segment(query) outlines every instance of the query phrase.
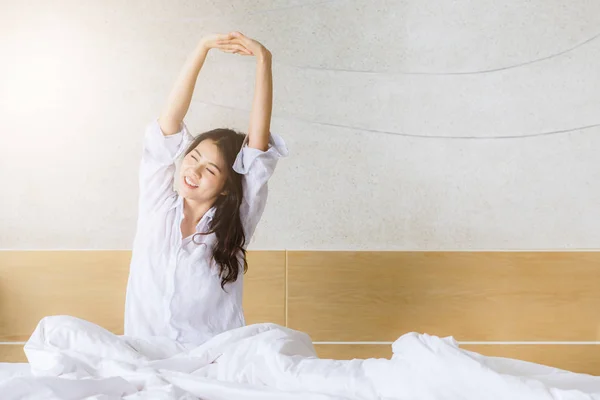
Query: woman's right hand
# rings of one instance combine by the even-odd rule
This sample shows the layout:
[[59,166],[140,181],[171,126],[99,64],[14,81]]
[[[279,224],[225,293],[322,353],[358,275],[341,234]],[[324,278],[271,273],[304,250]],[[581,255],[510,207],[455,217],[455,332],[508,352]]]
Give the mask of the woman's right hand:
[[235,36],[231,33],[227,34],[211,34],[206,36],[201,39],[200,44],[203,48],[207,51],[211,49],[218,49],[224,52],[237,54],[252,55],[252,54],[247,48],[240,44],[230,43],[231,40],[235,39]]

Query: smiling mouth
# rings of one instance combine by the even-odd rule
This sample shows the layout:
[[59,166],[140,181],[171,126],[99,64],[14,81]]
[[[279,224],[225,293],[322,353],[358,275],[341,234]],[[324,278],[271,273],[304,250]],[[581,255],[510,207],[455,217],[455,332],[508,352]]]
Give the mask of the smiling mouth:
[[185,185],[189,188],[191,189],[195,189],[198,188],[198,185],[195,185],[186,175],[183,180]]

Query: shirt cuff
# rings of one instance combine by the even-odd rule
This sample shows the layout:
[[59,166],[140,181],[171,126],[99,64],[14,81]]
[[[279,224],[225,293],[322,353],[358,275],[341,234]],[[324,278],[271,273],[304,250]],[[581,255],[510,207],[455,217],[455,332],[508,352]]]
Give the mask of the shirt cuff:
[[148,125],[145,140],[145,147],[153,154],[158,155],[166,161],[173,161],[182,154],[193,140],[193,138],[189,132],[184,122],[181,123],[179,132],[174,134],[165,136],[160,127],[158,120],[158,118]]
[[234,171],[240,174],[247,174],[255,161],[259,158],[265,158],[271,160],[276,160],[282,157],[288,157],[288,150],[282,137],[275,134],[270,134],[268,148],[265,152],[259,149],[248,147],[248,135],[245,139],[241,149],[237,156],[233,166]]

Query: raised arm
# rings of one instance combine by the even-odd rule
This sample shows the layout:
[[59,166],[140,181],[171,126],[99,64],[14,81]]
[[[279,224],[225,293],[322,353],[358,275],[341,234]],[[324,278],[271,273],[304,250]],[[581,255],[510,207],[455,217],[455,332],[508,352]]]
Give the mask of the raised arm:
[[248,146],[257,149],[264,151],[268,149],[270,133],[270,126],[272,110],[272,94],[273,90],[272,73],[272,57],[270,51],[264,47],[261,43],[244,35],[239,32],[232,32],[229,39],[222,39],[218,41],[219,44],[228,45],[240,45],[251,53],[239,53],[246,55],[252,55],[256,57],[256,73],[255,86],[248,133]]
[[193,138],[187,130],[183,121],[189,107],[198,75],[209,50],[214,48],[231,53],[250,54],[247,50],[240,45],[218,45],[216,40],[230,38],[230,35],[223,35],[213,34],[202,39],[188,58],[169,96],[167,104],[158,120],[154,120],[147,127],[144,140],[144,147],[139,174],[140,195],[139,206],[140,212],[151,212],[164,205],[175,194],[173,183],[176,157],[192,142]]
[[165,136],[172,135],[180,131],[183,120],[186,115],[189,108],[198,76],[210,49],[217,48],[225,52],[232,53],[248,54],[248,50],[238,44],[219,44],[218,41],[224,41],[234,38],[229,34],[214,34],[203,37],[189,56],[184,65],[171,91],[164,109],[159,118],[159,123],[162,131]]
[[256,73],[254,94],[250,118],[248,146],[265,151],[268,147],[270,132],[270,127],[272,108],[272,99],[273,83],[272,81],[271,54],[265,47],[261,45],[256,57]]
[[264,51],[257,58],[257,67],[255,83],[255,89],[250,118],[249,135],[249,139],[248,146],[265,151],[268,147],[270,131],[270,125],[272,109],[272,81],[271,58],[271,53],[263,47]]
[[278,135],[270,132],[270,127],[272,107],[272,90],[271,53],[260,43],[237,32],[231,32],[232,39],[218,41],[223,45],[240,44],[256,57],[256,77],[253,102],[251,111],[247,145],[242,146],[234,164],[233,168],[237,173],[242,174],[243,200],[240,206],[240,216],[245,232],[246,240],[249,241],[264,211],[268,194],[268,182],[274,171],[279,158],[287,156],[288,152],[283,139]]

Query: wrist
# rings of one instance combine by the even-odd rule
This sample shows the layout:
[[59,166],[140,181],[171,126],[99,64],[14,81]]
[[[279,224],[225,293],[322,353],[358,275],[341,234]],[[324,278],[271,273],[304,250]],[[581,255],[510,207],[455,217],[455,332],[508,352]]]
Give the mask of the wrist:
[[265,48],[263,48],[257,56],[257,61],[261,62],[262,63],[270,63],[272,59],[272,55],[270,51]]
[[201,39],[197,46],[197,51],[204,52],[208,52],[211,48],[211,47],[209,43],[206,39]]

